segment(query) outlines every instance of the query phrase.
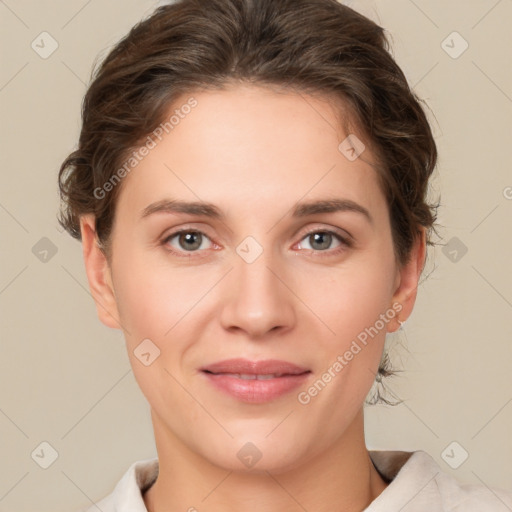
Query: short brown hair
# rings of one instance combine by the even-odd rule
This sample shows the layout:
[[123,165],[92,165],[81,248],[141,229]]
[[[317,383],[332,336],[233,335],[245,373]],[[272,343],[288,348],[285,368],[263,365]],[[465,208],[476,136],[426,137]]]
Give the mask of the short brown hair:
[[338,98],[351,114],[351,120],[374,151],[378,160],[379,181],[388,204],[396,261],[401,265],[407,262],[414,242],[422,226],[427,230],[427,244],[432,245],[431,232],[434,228],[437,206],[427,203],[427,185],[437,161],[436,145],[420,100],[410,88],[403,73],[389,52],[389,46],[383,28],[364,16],[334,0],[180,0],[160,7],[148,18],[137,24],[110,52],[96,71],[84,99],[82,110],[82,127],[78,147],[63,161],[59,174],[59,185],[62,202],[59,223],[74,237],[80,239],[80,215],[94,213],[98,239],[108,256],[116,202],[122,183],[98,200],[93,191],[108,182],[130,152],[162,122],[172,101],[185,94],[204,89],[220,89],[234,82],[283,87],[298,91]]

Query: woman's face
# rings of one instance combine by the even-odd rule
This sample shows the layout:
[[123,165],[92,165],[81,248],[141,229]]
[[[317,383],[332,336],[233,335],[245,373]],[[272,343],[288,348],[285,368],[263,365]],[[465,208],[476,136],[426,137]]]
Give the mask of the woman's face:
[[397,318],[405,319],[414,301],[417,267],[396,268],[386,199],[379,188],[370,149],[352,151],[341,144],[348,134],[339,133],[336,114],[326,101],[292,93],[279,94],[263,87],[240,86],[222,91],[202,92],[181,98],[169,112],[169,117],[178,109],[169,133],[153,135],[147,154],[127,175],[118,200],[113,235],[111,270],[107,267],[107,283],[102,300],[108,305],[108,288],[112,288],[111,314],[119,320],[119,325],[99,307],[101,320],[113,327],[122,325],[134,374],[151,407],[157,438],[172,440],[221,467],[240,470],[261,456],[255,468],[276,471],[286,470],[336,445],[354,424],[377,372],[386,333],[397,329]]

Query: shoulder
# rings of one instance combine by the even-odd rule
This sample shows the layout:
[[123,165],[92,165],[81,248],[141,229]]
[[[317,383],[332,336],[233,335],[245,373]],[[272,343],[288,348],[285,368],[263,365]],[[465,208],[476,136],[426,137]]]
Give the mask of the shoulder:
[[483,484],[463,484],[450,475],[443,473],[439,473],[436,477],[435,482],[439,490],[439,496],[442,498],[445,510],[456,512],[480,512],[486,510],[509,512],[512,510],[512,492]]
[[395,510],[406,512],[469,512],[496,511],[510,512],[512,508],[512,492],[485,485],[463,484],[451,475],[446,473],[442,469],[428,453],[421,451],[411,452],[389,451],[370,451],[370,456],[375,466],[382,475],[390,482],[385,490],[371,503],[365,512],[389,512]]
[[134,462],[124,474],[115,487],[112,493],[98,501],[88,508],[85,512],[96,512],[100,510],[103,512],[147,512],[142,495],[145,490],[151,486],[156,479],[159,467],[157,458],[151,458]]

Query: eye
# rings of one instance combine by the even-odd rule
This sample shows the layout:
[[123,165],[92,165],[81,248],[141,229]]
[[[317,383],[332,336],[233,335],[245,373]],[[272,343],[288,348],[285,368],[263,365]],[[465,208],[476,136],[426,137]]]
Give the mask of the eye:
[[[300,241],[300,248],[311,250],[318,252],[328,252],[329,255],[336,254],[341,251],[352,246],[352,244],[350,240],[331,230],[321,230],[317,229],[306,234],[306,236]],[[303,247],[303,240],[306,240],[310,247]],[[333,242],[337,242],[337,244],[333,249],[332,246]]]
[[208,249],[204,245],[204,241],[210,241],[209,237],[200,231],[188,229],[182,229],[171,234],[165,238],[162,242],[163,245],[170,246],[169,251],[175,253],[192,252],[196,252],[200,249]]
[[[192,257],[193,253],[200,252],[213,247],[214,245],[208,236],[202,232],[197,230],[184,228],[168,235],[161,242],[169,252],[178,256],[188,257]],[[330,256],[335,255],[353,246],[349,237],[345,237],[334,231],[323,229],[317,229],[309,232],[303,237],[299,243],[299,249],[304,249],[313,251],[316,253],[326,253],[325,256]],[[303,247],[304,243],[305,240],[309,247]],[[333,243],[338,243],[333,248]]]

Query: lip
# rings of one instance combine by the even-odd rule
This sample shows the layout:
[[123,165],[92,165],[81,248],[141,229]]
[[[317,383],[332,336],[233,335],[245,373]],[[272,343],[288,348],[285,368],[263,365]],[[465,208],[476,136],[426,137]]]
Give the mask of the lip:
[[[251,361],[244,359],[232,359],[222,361],[200,368],[201,372],[214,387],[241,401],[248,403],[265,403],[276,399],[288,393],[304,383],[311,373],[309,369],[281,360],[273,360]],[[264,380],[258,380],[261,375]]]

